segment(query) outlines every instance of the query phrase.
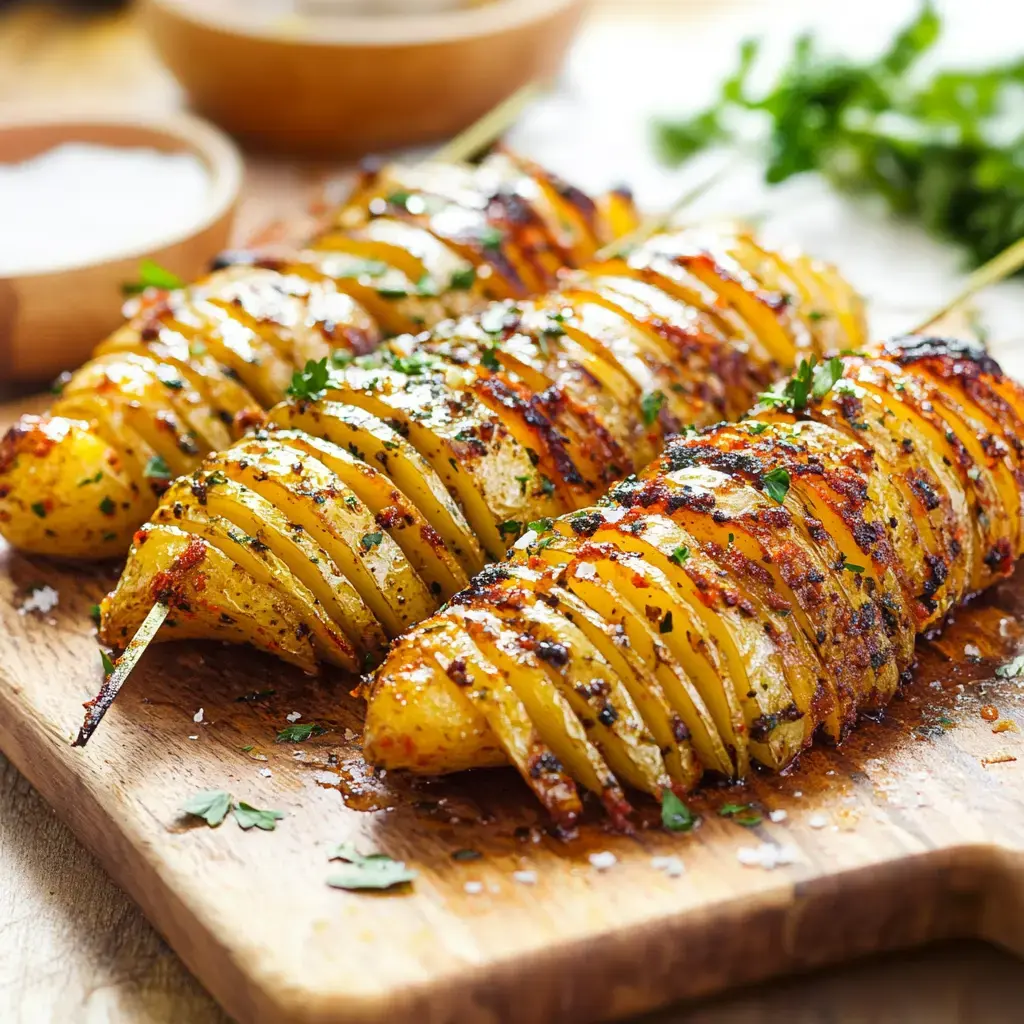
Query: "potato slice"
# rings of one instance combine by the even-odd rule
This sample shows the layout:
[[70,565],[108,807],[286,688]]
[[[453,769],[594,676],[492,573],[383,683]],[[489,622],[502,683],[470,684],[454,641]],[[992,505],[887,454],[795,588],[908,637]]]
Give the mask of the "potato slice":
[[452,604],[446,613],[473,641],[521,700],[542,739],[573,778],[600,797],[613,821],[620,827],[627,828],[630,808],[618,781],[560,689],[544,669],[542,662],[520,644],[520,638],[492,613],[485,609]]
[[292,574],[290,567],[256,536],[251,536],[239,530],[236,524],[193,502],[179,515],[165,505],[159,508],[153,519],[153,524],[169,526],[188,534],[202,538],[209,547],[215,548],[240,567],[258,583],[277,592],[281,600],[290,604],[301,621],[300,630],[308,631],[313,638],[318,659],[354,672],[363,660],[342,630],[336,626],[322,604],[306,586]]
[[138,523],[150,512],[156,500],[150,490],[140,486],[107,434],[96,429],[96,419],[88,415],[81,419],[61,416],[24,417],[0,441],[0,526],[5,537],[21,551],[70,558],[101,558],[119,556],[126,548]]
[[609,664],[581,630],[535,597],[531,589],[521,587],[518,580],[511,578],[499,585],[510,600],[492,602],[494,614],[512,625],[524,650],[530,652],[538,659],[616,775],[631,786],[657,796],[671,784],[661,752],[629,692],[620,682]]
[[327,398],[356,406],[387,422],[393,422],[402,436],[424,457],[457,500],[481,545],[493,558],[500,558],[522,530],[523,497],[518,478],[532,475],[533,465],[526,448],[515,440],[503,422],[486,409],[467,391],[453,392],[452,386],[433,378],[411,378],[393,372],[349,369],[343,378],[329,390]]
[[390,635],[396,635],[415,622],[424,620],[437,605],[421,579],[415,574],[399,547],[358,501],[352,505],[343,500],[353,493],[318,459],[259,435],[215,457],[214,461],[228,478],[236,480],[277,506],[291,523],[297,523],[325,550],[343,575],[349,579],[373,614]]
[[[373,660],[387,647],[387,637],[382,627],[354,585],[325,549],[301,524],[294,521],[282,507],[230,476],[231,453],[222,453],[207,460],[202,470],[173,484],[157,513],[161,522],[170,523],[189,518],[203,520],[211,514],[231,523],[241,540],[259,553],[268,550],[287,567],[286,576],[292,576],[313,595],[317,604],[362,652],[367,652]],[[234,549],[229,545],[225,552],[230,555]]]
[[405,496],[411,500],[433,529],[437,531],[448,551],[457,559],[467,574],[472,575],[483,567],[484,557],[479,544],[463,514],[428,461],[395,430],[380,419],[364,410],[333,401],[322,400],[317,402],[286,402],[271,410],[270,419],[281,426],[299,429],[345,448],[357,458],[369,464],[378,463]]
[[509,567],[510,575],[517,585],[534,591],[543,602],[582,632],[607,663],[626,689],[660,749],[669,778],[684,792],[696,785],[702,770],[689,739],[689,733],[681,717],[671,707],[656,676],[616,630],[583,601],[562,587],[552,585],[550,576],[542,575],[520,563]]
[[[607,543],[638,557],[624,560],[626,568],[643,568],[640,578],[654,570],[672,587],[680,606],[687,610],[681,618],[675,610],[676,605],[643,593],[644,610],[650,619],[650,608],[660,609],[659,632],[667,634],[696,627],[716,647],[723,672],[719,685],[731,686],[744,716],[750,756],[776,771],[788,764],[799,754],[814,729],[808,730],[805,716],[810,706],[810,697],[798,702],[789,684],[781,657],[759,622],[740,613],[725,600],[718,600],[712,608],[713,593],[706,588],[716,574],[715,567],[704,559],[695,540],[669,520],[650,514],[643,516],[644,529],[638,533],[617,525],[600,527],[591,539],[596,544]],[[689,555],[681,566],[673,554],[684,546]],[[633,588],[641,589],[637,574],[633,577]]]
[[[319,664],[312,636],[294,605],[277,590],[258,582],[218,549],[174,527],[147,524],[139,532],[115,591],[101,601],[100,641],[117,648],[123,648],[135,634],[158,598],[170,596],[172,608],[164,627],[156,635],[155,642],[189,639],[214,639],[248,645],[271,654],[310,673],[317,673]],[[169,596],[154,592],[154,582],[169,579]]]
[[400,547],[413,568],[424,582],[438,603],[451,597],[468,584],[469,578],[455,558],[448,553],[440,537],[418,510],[387,476],[332,442],[298,431],[277,430],[272,434],[274,440],[303,451],[319,460],[341,479],[357,499],[365,504],[379,526],[386,530]]

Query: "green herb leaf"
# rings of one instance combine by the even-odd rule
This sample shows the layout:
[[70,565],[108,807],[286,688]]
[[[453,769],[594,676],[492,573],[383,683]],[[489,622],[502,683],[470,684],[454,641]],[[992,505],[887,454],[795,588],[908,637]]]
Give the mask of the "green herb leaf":
[[845,556],[844,559],[843,569],[858,574],[863,573],[865,570],[863,566],[853,564],[845,561]]
[[402,863],[380,853],[364,855],[358,853],[351,843],[342,843],[330,855],[329,860],[340,860],[347,863],[327,878],[327,884],[332,887],[350,890],[384,890],[410,883],[416,878],[418,873]]
[[675,548],[671,555],[671,560],[677,564],[681,565],[689,559],[691,553],[687,545],[680,545]]
[[217,827],[223,822],[231,807],[232,801],[231,795],[227,792],[222,790],[208,790],[196,793],[182,805],[181,812],[186,815],[202,818],[211,827]]
[[105,650],[100,649],[100,652],[104,675],[105,677],[109,677],[116,669],[116,664],[110,657]]
[[279,731],[275,739],[275,743],[292,743],[303,742],[313,736],[323,735],[326,731],[324,728],[314,723],[290,724]]
[[498,373],[501,369],[501,364],[496,354],[496,346],[488,346],[483,351],[481,357],[481,364],[484,368],[493,373]]
[[842,377],[844,368],[841,358],[833,357],[817,367],[814,373],[812,387],[812,397],[820,401]]
[[98,507],[102,514],[109,516],[113,516],[116,511],[116,503],[109,496],[105,496],[99,503]]
[[99,604],[91,604],[89,612],[90,617],[97,626],[99,625],[101,617],[101,608]]
[[453,290],[470,290],[476,281],[476,268],[472,266],[464,269],[456,270],[452,275],[450,281],[450,288]]
[[1024,675],[1024,654],[1016,657],[1006,664],[996,667],[995,672],[995,676],[1002,678],[1015,678]]
[[719,808],[718,814],[723,817],[729,817],[738,824],[747,827],[754,827],[762,823],[763,817],[756,813],[756,809],[750,804],[742,804],[728,803]]
[[287,394],[293,397],[312,401],[316,401],[324,395],[331,382],[331,373],[328,367],[328,361],[326,357],[320,361],[308,360],[304,369],[296,372],[293,376],[291,384],[287,390]]
[[38,517],[42,519],[46,518],[48,513],[45,503],[41,502],[36,502],[31,505],[32,512]]
[[350,264],[341,272],[337,276],[341,278],[357,278],[362,277],[377,278],[383,276],[390,268],[388,264],[382,261],[372,260],[361,260]]
[[239,801],[234,810],[234,815],[239,826],[244,830],[248,830],[254,827],[266,831],[275,831],[277,821],[285,817],[285,813],[277,810],[263,810],[255,808],[243,801]]
[[777,503],[782,504],[790,487],[790,474],[786,469],[779,467],[765,473],[762,479],[766,493]]
[[134,282],[127,282],[122,285],[122,291],[126,296],[138,294],[149,288],[153,288],[165,290],[174,290],[186,287],[186,283],[178,276],[149,259],[143,259],[139,265],[139,279]]
[[155,479],[165,481],[171,479],[172,474],[170,469],[164,459],[161,456],[157,455],[149,459],[144,470],[144,476],[148,479]]
[[369,551],[383,542],[383,532],[379,532],[368,533],[362,536],[360,543],[362,547],[365,551]]
[[661,818],[663,826],[670,831],[681,832],[692,830],[696,822],[696,818],[686,804],[669,789],[664,789],[662,796]]
[[500,248],[505,236],[501,230],[492,225],[486,225],[480,232],[478,236],[479,244],[486,249],[495,249]]
[[644,394],[641,400],[641,408],[644,424],[651,427],[657,419],[659,414],[665,403],[666,397],[663,392],[659,390],[655,390]]
[[85,478],[79,481],[77,486],[82,487],[100,482],[103,478],[103,470],[98,470],[93,476]]

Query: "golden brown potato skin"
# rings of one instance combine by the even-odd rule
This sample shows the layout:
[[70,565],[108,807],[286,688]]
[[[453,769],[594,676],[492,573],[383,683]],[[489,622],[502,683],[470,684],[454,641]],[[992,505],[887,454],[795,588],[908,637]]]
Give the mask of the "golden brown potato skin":
[[[613,725],[624,717],[653,724],[654,716],[637,701],[614,709],[602,684],[588,712],[567,684],[584,663],[594,679],[627,648],[635,657],[618,676],[677,711],[685,727],[676,733],[704,768],[722,769],[714,759],[724,749],[738,777],[752,760],[781,769],[822,730],[841,739],[861,711],[886,704],[912,662],[915,636],[940,625],[960,603],[1009,573],[1024,550],[1024,393],[983,350],[943,339],[908,337],[835,361],[806,405],[778,395],[735,424],[720,424],[676,438],[642,474],[617,486],[597,505],[536,527],[510,561],[487,569],[445,609],[397,642],[370,686],[364,753],[374,765],[434,772],[492,763],[501,748],[556,818],[571,824],[578,809],[577,783],[598,791],[620,825],[629,825],[622,782],[658,795],[668,788],[682,793],[700,776],[666,766],[642,775],[643,745]],[[703,731],[710,720],[723,745],[709,744]],[[585,612],[607,627],[579,629]]]
[[[171,489],[133,547],[125,577],[103,605],[101,636],[116,647],[125,644],[144,617],[152,575],[173,569],[176,546],[153,527],[199,537],[226,557],[234,584],[212,574],[206,593],[226,591],[246,574],[294,611],[269,619],[230,610],[223,629],[209,616],[188,632],[235,640],[248,629],[254,643],[270,650],[274,628],[282,655],[309,668],[322,661],[351,666],[350,655],[324,632],[329,626],[372,664],[386,641],[425,618],[461,589],[488,559],[499,559],[533,521],[589,505],[614,483],[651,461],[673,431],[741,415],[757,394],[806,352],[858,347],[864,340],[856,300],[831,269],[799,257],[767,252],[743,231],[704,232],[667,232],[637,247],[627,259],[602,260],[566,276],[560,288],[538,299],[494,304],[480,314],[441,324],[430,334],[396,340],[374,359],[338,371],[313,397],[288,400],[270,411],[266,428],[205,461]],[[661,704],[652,709],[659,741],[671,744],[676,722]],[[648,738],[634,736],[648,781],[657,761]],[[680,746],[670,756],[674,772],[693,771]],[[301,620],[303,659],[295,657],[295,615]],[[183,623],[191,610],[176,607],[173,621]]]
[[97,348],[94,359],[61,382],[61,393],[45,417],[24,417],[0,443],[0,536],[29,553],[88,559],[122,555],[172,478],[194,470],[207,452],[224,448],[262,420],[264,410],[282,399],[297,369],[338,352],[356,354],[373,351],[385,336],[419,330],[449,316],[460,315],[498,299],[524,297],[553,287],[562,268],[581,264],[602,245],[634,227],[637,215],[629,198],[617,192],[595,201],[513,154],[496,153],[475,168],[456,165],[389,166],[364,175],[351,198],[305,251],[284,255],[228,254],[223,265],[193,286],[170,292],[151,289],[125,307],[130,320]]

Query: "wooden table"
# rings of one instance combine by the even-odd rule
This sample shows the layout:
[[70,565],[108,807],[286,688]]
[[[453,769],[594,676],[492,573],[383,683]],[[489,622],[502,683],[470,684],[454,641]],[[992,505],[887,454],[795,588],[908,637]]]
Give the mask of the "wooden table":
[[[0,1020],[7,1022],[74,1022],[129,1021],[138,1024],[177,1021],[202,1024],[226,1019],[146,921],[12,767],[0,755]],[[720,1024],[786,1019],[797,1024],[816,1021],[922,1021],[982,1023],[1020,1019],[1019,1003],[1024,993],[1024,971],[1014,959],[980,945],[965,943],[907,954],[884,963],[868,961],[810,977],[781,982],[754,993],[740,993],[701,1007],[680,1008],[658,1015],[657,1021]],[[146,111],[166,109],[181,103],[176,86],[156,67],[129,17],[81,21],[44,10],[23,9],[0,18],[0,112],[6,104],[67,104],[68,95],[84,96],[91,105]],[[243,238],[270,219],[299,209],[326,169],[254,159],[238,230]],[[708,16],[684,0],[620,0],[603,4],[597,25],[605,33],[652,15],[667,18]],[[1024,346],[1004,346],[1003,356],[1024,354]],[[926,306],[932,299],[922,293],[917,299]]]

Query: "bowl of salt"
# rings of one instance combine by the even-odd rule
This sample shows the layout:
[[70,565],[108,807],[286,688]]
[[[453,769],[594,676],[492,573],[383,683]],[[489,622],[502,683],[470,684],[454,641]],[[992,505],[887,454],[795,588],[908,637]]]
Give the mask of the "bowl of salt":
[[121,322],[123,300],[136,284],[166,286],[196,278],[228,243],[242,180],[242,161],[237,149],[223,134],[202,120],[182,114],[160,120],[66,118],[0,121],[0,384],[42,382],[82,363],[97,344]]

